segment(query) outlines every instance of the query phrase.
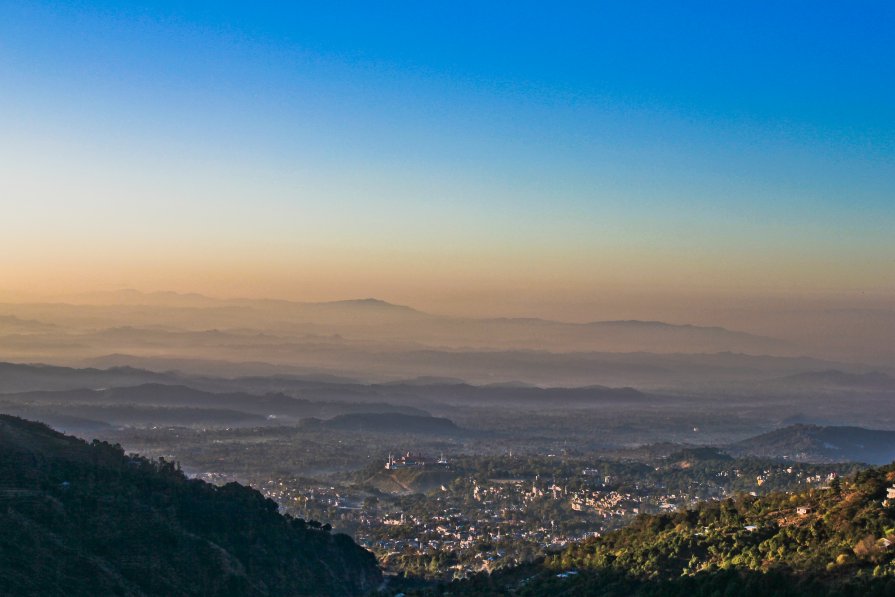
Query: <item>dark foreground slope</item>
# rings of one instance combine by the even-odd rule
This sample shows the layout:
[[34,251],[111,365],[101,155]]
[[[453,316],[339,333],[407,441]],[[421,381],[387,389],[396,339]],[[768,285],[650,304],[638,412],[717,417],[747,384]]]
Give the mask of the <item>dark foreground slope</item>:
[[119,447],[95,441],[91,444],[54,432],[47,426],[0,414],[0,595],[362,595],[377,588],[382,580],[373,555],[354,544],[350,538],[278,513],[276,504],[255,491],[234,483],[219,487],[186,478],[174,465],[125,455]]
[[574,545],[538,564],[523,566],[431,591],[438,594],[467,595],[572,596],[627,597],[632,596],[729,597],[761,595],[770,596],[874,596],[895,595],[895,499],[887,499],[888,489],[895,485],[895,465],[859,472],[853,479],[833,482],[830,488],[797,494],[777,493],[758,497],[747,495],[719,502],[704,503],[694,510],[639,518],[627,528]]

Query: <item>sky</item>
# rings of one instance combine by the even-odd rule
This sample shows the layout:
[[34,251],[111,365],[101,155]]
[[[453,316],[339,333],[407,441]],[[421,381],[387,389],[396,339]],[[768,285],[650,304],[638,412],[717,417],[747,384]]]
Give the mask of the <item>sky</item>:
[[890,2],[680,3],[453,2],[449,3],[23,2],[0,0],[0,296],[27,298],[120,288],[319,300],[372,296],[446,313],[534,315],[588,319],[671,310],[677,320],[693,320],[705,306],[804,297],[839,305],[892,305],[895,289],[895,7]]

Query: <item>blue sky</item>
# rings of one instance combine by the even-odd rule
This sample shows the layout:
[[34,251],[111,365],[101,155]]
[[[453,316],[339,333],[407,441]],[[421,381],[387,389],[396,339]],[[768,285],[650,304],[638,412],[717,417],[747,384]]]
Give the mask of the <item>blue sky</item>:
[[[238,256],[245,269],[277,255],[270,279],[289,269],[320,259],[351,277],[361,265],[393,281],[400,277],[392,269],[426,270],[472,287],[497,272],[520,283],[547,275],[584,294],[594,288],[697,275],[709,286],[837,288],[893,288],[895,206],[895,9],[890,3],[646,3],[328,3],[205,3],[1,2],[0,12],[0,125],[8,132],[0,142],[0,191],[13,213],[1,230],[35,268],[65,257],[96,270],[98,283],[114,285],[121,276],[102,254],[110,246],[142,265],[188,253],[206,256],[185,268],[183,274],[222,255]],[[271,283],[267,290],[280,294],[300,291]],[[471,258],[476,276],[458,278]],[[146,277],[144,287],[165,283],[164,278]]]

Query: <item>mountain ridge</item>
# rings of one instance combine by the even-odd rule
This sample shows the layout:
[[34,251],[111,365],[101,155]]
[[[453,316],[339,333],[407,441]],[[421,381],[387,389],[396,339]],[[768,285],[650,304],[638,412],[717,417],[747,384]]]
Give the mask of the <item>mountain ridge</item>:
[[[580,322],[568,321],[539,317],[468,317],[437,314],[423,311],[411,306],[398,304],[374,297],[341,299],[322,301],[298,301],[287,299],[257,298],[219,298],[196,293],[182,293],[170,291],[160,291],[144,292],[133,289],[120,289],[122,290],[75,295],[81,301],[89,300],[122,298],[129,304],[142,304],[140,300],[152,302],[170,303],[197,302],[218,305],[236,304],[240,305],[265,304],[285,305],[299,307],[326,307],[353,306],[392,309],[424,315],[433,318],[462,321],[505,323],[530,323],[585,327],[612,327],[665,328],[724,332],[777,341],[783,341],[716,325],[679,324],[656,320],[627,319],[611,320],[595,320]],[[71,304],[95,304],[89,302]]]

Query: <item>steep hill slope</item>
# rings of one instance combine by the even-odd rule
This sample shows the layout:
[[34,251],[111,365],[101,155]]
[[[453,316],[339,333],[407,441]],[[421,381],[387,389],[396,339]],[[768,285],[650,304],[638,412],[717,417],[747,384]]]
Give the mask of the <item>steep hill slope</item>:
[[376,588],[382,579],[373,556],[344,535],[334,535],[320,525],[280,515],[276,504],[255,491],[234,483],[219,487],[185,477],[173,464],[124,455],[120,447],[96,441],[91,444],[55,432],[43,425],[0,414],[0,593],[23,595],[362,595]]

